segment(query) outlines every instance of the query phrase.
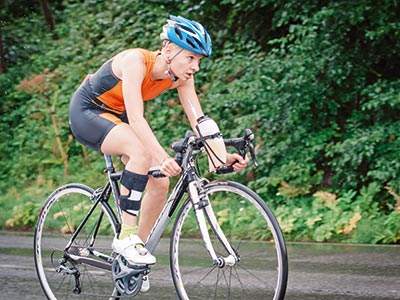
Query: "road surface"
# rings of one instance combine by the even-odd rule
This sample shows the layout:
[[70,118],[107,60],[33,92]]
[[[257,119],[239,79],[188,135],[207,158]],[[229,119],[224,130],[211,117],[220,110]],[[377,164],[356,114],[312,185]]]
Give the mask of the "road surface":
[[[400,300],[400,246],[376,246],[300,243],[288,243],[290,273],[286,300]],[[10,299],[29,300],[44,299],[35,271],[32,250],[33,239],[31,234],[12,234],[4,232],[0,234],[0,283],[1,289],[0,300]],[[146,294],[139,294],[134,300],[156,299],[160,300],[177,298],[170,276],[168,265],[159,264],[153,268],[151,274],[152,289]],[[158,246],[156,255],[167,255],[167,240],[162,240],[163,244]]]

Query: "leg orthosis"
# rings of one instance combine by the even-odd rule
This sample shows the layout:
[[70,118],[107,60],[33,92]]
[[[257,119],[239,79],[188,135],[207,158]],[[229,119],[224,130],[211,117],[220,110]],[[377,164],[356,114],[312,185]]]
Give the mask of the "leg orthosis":
[[129,195],[120,195],[119,203],[121,210],[125,211],[130,214],[136,216],[140,210],[142,194],[146,186],[148,180],[148,176],[131,172],[127,170],[123,170],[120,182],[124,186],[129,190]]

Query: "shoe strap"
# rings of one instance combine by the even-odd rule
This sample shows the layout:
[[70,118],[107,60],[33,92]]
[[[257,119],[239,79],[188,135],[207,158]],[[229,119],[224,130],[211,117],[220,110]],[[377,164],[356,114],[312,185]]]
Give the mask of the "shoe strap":
[[131,234],[129,237],[129,238],[135,246],[138,244],[143,245],[144,248],[144,244],[143,242],[138,235],[134,234]]
[[142,255],[146,255],[148,252],[148,251],[145,247],[144,243],[143,242],[138,235],[134,235],[134,234],[129,236],[130,239],[133,243],[135,248],[141,256]]

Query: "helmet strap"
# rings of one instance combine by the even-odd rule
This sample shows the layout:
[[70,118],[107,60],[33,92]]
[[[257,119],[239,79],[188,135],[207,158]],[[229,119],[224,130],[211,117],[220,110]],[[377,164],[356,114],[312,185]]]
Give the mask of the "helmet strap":
[[[171,63],[174,58],[183,50],[183,48],[179,48],[175,50],[170,56],[166,57],[165,54],[162,55],[167,65],[167,69],[165,72],[165,74],[169,76],[174,83],[176,81],[180,78],[178,78],[174,75],[172,70],[171,67]],[[165,41],[167,42],[163,43],[163,47],[167,46],[170,42],[169,41]]]
[[172,60],[172,59],[176,57],[181,51],[182,53],[183,48],[179,48],[177,49],[168,57],[165,59],[169,61],[170,64]]
[[164,73],[170,77],[173,82],[176,82],[178,79],[173,73],[171,69],[171,64],[169,63],[167,63],[167,69]]

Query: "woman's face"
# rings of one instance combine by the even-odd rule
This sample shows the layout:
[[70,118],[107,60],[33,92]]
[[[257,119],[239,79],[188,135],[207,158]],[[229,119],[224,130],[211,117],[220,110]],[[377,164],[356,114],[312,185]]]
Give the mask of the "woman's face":
[[171,66],[172,71],[176,77],[182,80],[188,80],[193,78],[193,74],[199,71],[200,62],[203,56],[190,51],[185,49],[183,49],[176,57],[172,59]]

